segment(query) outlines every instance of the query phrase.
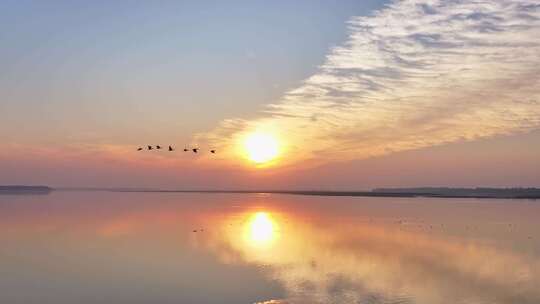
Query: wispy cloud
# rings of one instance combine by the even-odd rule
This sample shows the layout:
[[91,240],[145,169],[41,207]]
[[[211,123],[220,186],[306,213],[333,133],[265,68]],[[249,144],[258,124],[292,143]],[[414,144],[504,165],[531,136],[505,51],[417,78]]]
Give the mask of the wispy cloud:
[[297,88],[286,93],[280,101],[267,106],[252,119],[230,119],[222,122],[215,130],[201,136],[224,149],[239,136],[254,129],[272,129],[286,141],[289,152],[288,159],[293,162],[319,163],[337,160],[357,159],[463,140],[470,140],[502,134],[511,134],[530,130],[540,127],[540,11],[540,4],[535,0],[468,1],[406,0],[394,2],[371,16],[353,18],[348,22],[349,38],[344,44],[331,50],[316,74],[308,78]]

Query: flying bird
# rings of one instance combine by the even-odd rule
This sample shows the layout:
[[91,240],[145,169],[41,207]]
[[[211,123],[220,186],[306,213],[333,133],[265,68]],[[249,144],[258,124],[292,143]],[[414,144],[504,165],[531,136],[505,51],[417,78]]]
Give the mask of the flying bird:
[[169,145],[168,150],[169,151],[174,151],[173,147]]
[[144,148],[140,147],[136,150],[139,151],[144,150],[142,149]]
[[148,145],[148,150],[152,150],[153,149],[152,146]]
[[198,150],[198,148],[194,148],[191,150],[195,153],[198,153],[199,148]]

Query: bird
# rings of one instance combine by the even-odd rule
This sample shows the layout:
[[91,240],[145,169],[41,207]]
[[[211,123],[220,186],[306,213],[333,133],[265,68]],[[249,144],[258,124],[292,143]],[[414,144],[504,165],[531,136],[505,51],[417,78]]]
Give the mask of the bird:
[[191,150],[195,153],[198,153],[199,148],[198,150],[198,148],[194,148]]
[[152,146],[148,145],[148,150],[152,150],[153,149]]
[[140,147],[136,150],[139,151],[144,150],[142,149],[144,148]]
[[217,152],[214,150],[210,150],[211,153],[215,154]]
[[174,151],[173,147],[169,145],[168,150],[169,151]]
[[184,152],[188,152],[190,150],[186,148],[183,149]]
[[160,145],[156,145],[156,149],[161,149],[161,146]]

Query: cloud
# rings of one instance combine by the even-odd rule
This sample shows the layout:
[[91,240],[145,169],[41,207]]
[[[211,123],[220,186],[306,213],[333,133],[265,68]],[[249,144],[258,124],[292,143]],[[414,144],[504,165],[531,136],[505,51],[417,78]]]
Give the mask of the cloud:
[[330,51],[317,73],[308,78],[298,87],[288,92],[277,102],[268,105],[251,119],[227,119],[211,132],[197,136],[225,150],[242,135],[255,129],[268,129],[280,136],[285,143],[290,164],[300,162],[317,164],[339,160],[361,159],[405,150],[422,148],[440,144],[529,131],[540,127],[540,18],[540,5],[534,0],[471,1],[406,0],[394,2],[370,16],[352,18],[348,23],[349,36],[346,42]]

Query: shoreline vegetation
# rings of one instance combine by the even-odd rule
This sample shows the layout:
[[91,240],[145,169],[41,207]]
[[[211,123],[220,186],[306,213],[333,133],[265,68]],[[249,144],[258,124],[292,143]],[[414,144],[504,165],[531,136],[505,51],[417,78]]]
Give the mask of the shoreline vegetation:
[[370,191],[332,191],[310,190],[264,190],[266,189],[255,190],[174,190],[143,188],[97,188],[58,188],[53,190],[64,191],[96,191],[119,192],[161,193],[214,193],[247,194],[263,193],[274,194],[302,195],[323,196],[339,196],[362,197],[420,197],[443,198],[479,198],[514,199],[540,199],[540,188],[489,188],[485,187],[469,188],[429,187],[401,188],[376,188]]
[[53,188],[46,186],[37,186],[15,185],[7,185],[5,186],[0,186],[0,194],[48,194],[54,190]]
[[53,191],[96,191],[119,192],[163,193],[212,193],[251,194],[258,193],[319,196],[339,196],[362,197],[420,197],[443,198],[489,198],[512,199],[540,199],[540,188],[461,188],[439,187],[392,188],[376,188],[370,191],[331,191],[309,190],[204,190],[171,190],[144,188],[99,188],[93,187],[65,188],[53,188],[45,186],[8,185],[6,186],[0,186],[0,194],[48,194]]

